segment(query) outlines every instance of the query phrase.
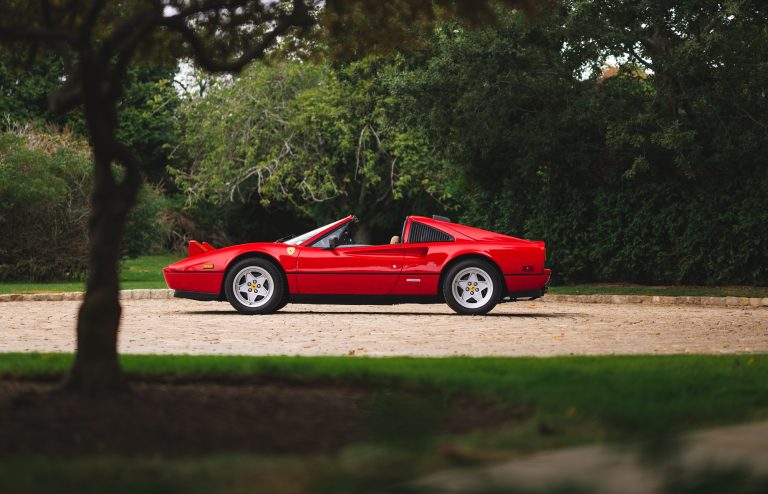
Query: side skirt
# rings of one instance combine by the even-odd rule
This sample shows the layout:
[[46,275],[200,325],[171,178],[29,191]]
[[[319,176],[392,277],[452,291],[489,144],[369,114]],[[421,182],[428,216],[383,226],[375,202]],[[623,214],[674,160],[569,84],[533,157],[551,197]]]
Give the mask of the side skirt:
[[392,305],[409,303],[426,304],[431,304],[442,303],[442,299],[436,296],[408,295],[346,295],[290,294],[290,303],[313,304],[363,305]]
[[194,300],[199,301],[216,301],[220,300],[219,294],[213,293],[188,291],[174,290],[174,298],[182,298]]

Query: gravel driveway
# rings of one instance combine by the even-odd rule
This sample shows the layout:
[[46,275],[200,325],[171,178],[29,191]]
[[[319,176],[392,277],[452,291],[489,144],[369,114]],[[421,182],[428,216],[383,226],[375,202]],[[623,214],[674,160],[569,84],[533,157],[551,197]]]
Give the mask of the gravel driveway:
[[[723,353],[768,352],[768,309],[744,307],[649,306],[634,304],[586,304],[540,301],[502,304],[485,317],[464,317],[455,315],[444,305],[356,306],[290,305],[278,313],[268,316],[241,316],[226,303],[151,299],[125,301],[119,351],[127,353],[290,355],[399,355],[432,356],[462,355],[483,356],[606,354]],[[74,350],[74,324],[79,301],[55,302],[9,302],[0,304],[0,352],[70,352]]]

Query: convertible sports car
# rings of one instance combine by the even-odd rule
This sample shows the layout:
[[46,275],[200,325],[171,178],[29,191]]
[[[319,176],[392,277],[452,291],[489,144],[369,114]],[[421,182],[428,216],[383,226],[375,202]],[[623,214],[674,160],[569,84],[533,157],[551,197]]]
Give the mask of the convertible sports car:
[[389,245],[366,245],[355,243],[356,216],[350,216],[284,241],[251,243],[216,249],[207,243],[189,242],[189,257],[164,268],[165,280],[177,297],[198,300],[226,300],[238,311],[245,314],[265,314],[275,312],[289,303],[378,304],[446,302],[458,314],[485,314],[500,302],[537,298],[543,295],[550,278],[550,270],[545,268],[545,242],[525,240],[450,222],[449,218],[412,216],[406,217],[401,236],[393,236]]

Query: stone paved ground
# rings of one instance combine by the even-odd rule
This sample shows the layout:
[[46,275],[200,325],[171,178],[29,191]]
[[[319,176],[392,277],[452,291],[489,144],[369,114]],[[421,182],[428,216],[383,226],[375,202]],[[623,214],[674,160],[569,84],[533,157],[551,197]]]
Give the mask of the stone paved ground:
[[[480,355],[510,356],[521,355],[713,353],[768,352],[768,309],[761,307],[672,306],[628,304],[583,304],[546,301],[546,297],[540,301],[502,304],[485,317],[464,317],[455,315],[444,305],[354,306],[289,305],[279,313],[268,316],[241,316],[226,303],[173,300],[125,300],[120,350],[127,353],[343,355],[417,355],[421,356]],[[53,302],[8,302],[0,304],[0,352],[53,352],[73,350],[75,317],[79,301]]]

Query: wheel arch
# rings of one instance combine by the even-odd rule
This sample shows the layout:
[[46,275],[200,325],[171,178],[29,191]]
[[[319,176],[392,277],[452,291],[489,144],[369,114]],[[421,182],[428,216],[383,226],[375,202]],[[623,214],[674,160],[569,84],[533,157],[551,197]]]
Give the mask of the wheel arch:
[[289,288],[287,276],[284,268],[274,256],[263,252],[253,251],[242,253],[236,256],[229,261],[224,271],[219,292],[219,301],[226,301],[225,286],[226,280],[233,266],[239,261],[253,258],[266,260],[274,264],[280,273],[285,287],[285,297],[289,297]]
[[445,264],[441,270],[438,285],[438,297],[444,301],[442,286],[443,288],[444,277],[451,267],[460,262],[465,260],[476,259],[488,262],[496,271],[501,281],[501,298],[507,295],[507,289],[504,274],[499,266],[489,255],[475,252],[461,254],[453,258]]

